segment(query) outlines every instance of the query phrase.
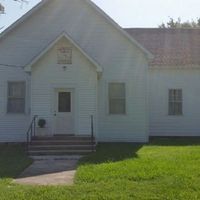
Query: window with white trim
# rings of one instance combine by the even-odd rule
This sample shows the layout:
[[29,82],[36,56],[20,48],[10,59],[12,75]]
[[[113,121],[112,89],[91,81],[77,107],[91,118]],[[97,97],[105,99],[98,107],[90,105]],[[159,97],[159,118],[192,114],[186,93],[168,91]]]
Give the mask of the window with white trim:
[[117,115],[122,114],[126,114],[126,92],[125,83],[109,83],[108,89],[109,103],[109,114]]
[[25,113],[25,94],[26,86],[25,82],[8,82],[8,88],[7,105],[7,113],[11,113],[18,114]]
[[169,92],[169,115],[174,116],[179,116],[183,114],[183,100],[182,89],[170,89]]

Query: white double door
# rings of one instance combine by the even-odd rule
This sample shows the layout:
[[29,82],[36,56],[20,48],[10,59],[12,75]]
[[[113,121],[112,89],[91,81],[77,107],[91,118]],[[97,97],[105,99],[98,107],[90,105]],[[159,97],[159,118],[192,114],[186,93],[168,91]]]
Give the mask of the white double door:
[[74,115],[74,93],[73,89],[57,89],[56,91],[55,89],[54,110],[54,134],[57,135],[73,135],[75,134],[74,129],[75,124]]

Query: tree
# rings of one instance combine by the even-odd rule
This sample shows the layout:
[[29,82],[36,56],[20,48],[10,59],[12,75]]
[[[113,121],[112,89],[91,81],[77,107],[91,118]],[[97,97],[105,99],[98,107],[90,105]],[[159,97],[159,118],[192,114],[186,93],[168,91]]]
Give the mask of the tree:
[[4,7],[0,2],[0,14],[4,13],[5,9]]
[[[0,2],[0,14],[1,14],[5,13],[5,8]],[[27,2],[29,1],[27,0],[12,0],[14,1],[22,3]]]
[[[0,2],[0,15],[5,13],[5,8]],[[28,2],[30,0],[12,0],[14,1],[22,3]],[[0,32],[3,28],[4,27],[0,27]]]
[[182,22],[181,18],[179,18],[176,20],[175,20],[172,18],[171,17],[167,23],[161,23],[163,24],[159,25],[159,28],[200,28],[200,18],[197,18],[196,22],[195,20],[194,20]]

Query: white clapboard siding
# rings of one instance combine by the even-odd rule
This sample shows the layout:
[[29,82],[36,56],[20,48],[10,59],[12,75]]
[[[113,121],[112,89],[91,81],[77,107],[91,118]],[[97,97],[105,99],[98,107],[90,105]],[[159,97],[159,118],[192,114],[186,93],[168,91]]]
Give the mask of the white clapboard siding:
[[[72,70],[72,76],[68,76],[64,73],[60,72],[53,63],[54,62],[53,55],[45,57],[35,67],[32,76],[32,115],[38,114],[48,119],[49,127],[51,123],[52,111],[48,109],[52,107],[52,85],[81,85],[77,93],[78,97],[79,109],[76,114],[78,117],[76,123],[76,129],[78,134],[84,134],[88,133],[90,125],[88,119],[88,115],[98,109],[96,116],[97,137],[99,141],[117,141],[146,142],[148,139],[148,109],[147,92],[146,88],[147,84],[147,56],[104,17],[85,1],[79,0],[50,0],[46,5],[4,37],[0,42],[0,59],[2,63],[20,65],[24,66],[29,63],[49,44],[59,35],[64,31],[91,57],[98,62],[103,69],[103,74],[96,86],[94,76],[95,70],[88,71],[88,63],[84,63],[84,58],[77,59],[77,64],[78,73]],[[107,94],[107,86],[110,81],[121,81],[126,83],[127,91],[127,114],[124,116],[109,116],[107,110],[108,101]],[[95,109],[95,102],[99,103]],[[91,88],[91,82],[95,83]],[[98,91],[98,97],[94,95]]]
[[[147,82],[146,69],[147,71],[147,65],[138,53],[138,57],[132,56],[132,61],[129,57],[129,63],[127,58],[123,59],[122,60],[121,66],[116,66],[114,71],[112,67],[106,68],[103,75],[101,80],[99,82],[98,97],[99,125],[99,140],[105,142],[110,141],[123,142],[146,142],[148,139],[148,103],[146,94],[147,94],[146,86]],[[126,115],[110,115],[108,109],[108,86],[109,82],[122,82],[126,84]],[[134,53],[137,54],[137,52]]]
[[[105,66],[110,64],[113,65],[113,59],[122,60],[119,58],[126,55],[127,51],[127,47],[124,42],[128,43],[129,46],[134,45],[104,17],[100,14],[84,0],[50,0],[47,4],[37,11],[34,15],[30,17],[18,26],[11,32],[1,40],[0,55],[1,62],[5,63],[9,62],[11,64],[25,65],[28,63],[40,52],[55,38],[62,32],[66,31],[70,37],[92,57],[97,60],[100,64]],[[3,50],[7,48],[7,52]],[[123,52],[123,55],[120,53]]]
[[[0,142],[22,142],[26,141],[26,132],[28,128],[30,121],[30,113],[29,115],[30,109],[29,99],[30,95],[30,82],[29,80],[30,78],[22,69],[18,68],[8,67],[4,66],[0,66]],[[8,114],[7,111],[7,93],[8,81],[25,81],[26,83],[26,113],[24,114]]]
[[72,60],[72,64],[67,66],[66,70],[63,69],[63,65],[57,64],[57,45],[72,45],[63,37],[59,42],[42,57],[37,63],[32,66],[32,75],[31,79],[32,87],[32,115],[36,115],[47,120],[47,125],[50,135],[57,134],[53,132],[54,116],[54,100],[55,98],[54,93],[56,89],[74,89],[75,93],[74,99],[75,119],[75,134],[82,135],[89,135],[91,132],[91,125],[90,116],[92,115],[96,116],[97,114],[96,108],[97,108],[96,101],[97,103],[97,74],[95,66],[91,62],[87,60],[81,52],[73,46]]
[[[200,100],[200,88],[199,90],[200,82],[200,70],[190,69],[150,69],[149,72],[149,81],[150,88],[149,92],[150,110],[149,116],[150,120],[150,135],[153,136],[200,136],[200,106],[199,108]],[[183,93],[183,116],[168,116],[168,89],[182,89]]]

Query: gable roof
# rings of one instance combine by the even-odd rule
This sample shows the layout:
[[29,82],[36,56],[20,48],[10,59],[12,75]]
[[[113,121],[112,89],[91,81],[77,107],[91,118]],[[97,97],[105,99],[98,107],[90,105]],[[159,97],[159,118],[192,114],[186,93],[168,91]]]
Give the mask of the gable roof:
[[43,0],[40,2],[30,10],[22,16],[22,17],[17,20],[3,31],[3,32],[0,33],[0,39],[2,38],[16,27],[28,18],[34,13],[46,4],[49,0]]
[[103,72],[103,70],[101,66],[92,58],[80,47],[76,43],[69,35],[66,35],[68,34],[64,32],[62,33],[55,39],[49,44],[35,57],[34,58],[25,68],[25,71],[31,71],[31,67],[43,56],[55,45],[58,41],[64,37],[65,38],[77,48],[89,61],[90,62],[95,66],[97,72],[99,73]]
[[151,66],[177,66],[196,65],[200,65],[200,29],[163,29],[157,28],[153,29],[143,28],[131,28],[129,29],[125,29],[127,32],[152,53],[155,57],[150,63]]
[[135,45],[146,54],[149,59],[153,59],[154,57],[154,56],[149,50],[144,47],[136,40],[128,34],[126,34],[128,33],[110,17],[101,9],[95,4],[90,0],[86,0],[89,4],[90,5],[103,16],[118,30],[127,38]]
[[[92,6],[94,9],[104,17],[106,18],[108,22],[112,25],[119,31],[127,38],[128,38],[130,42],[131,42],[135,45],[146,55],[148,59],[152,59],[154,56],[151,52],[144,47],[136,40],[132,37],[125,31],[110,17],[101,9],[94,3],[90,0],[85,0],[88,5]],[[20,24],[24,22],[25,20],[31,16],[38,10],[42,7],[46,5],[47,3],[51,1],[52,0],[42,0],[41,2],[34,7],[24,15],[18,20],[10,26],[0,34],[0,39],[5,36],[5,35],[16,27]]]

